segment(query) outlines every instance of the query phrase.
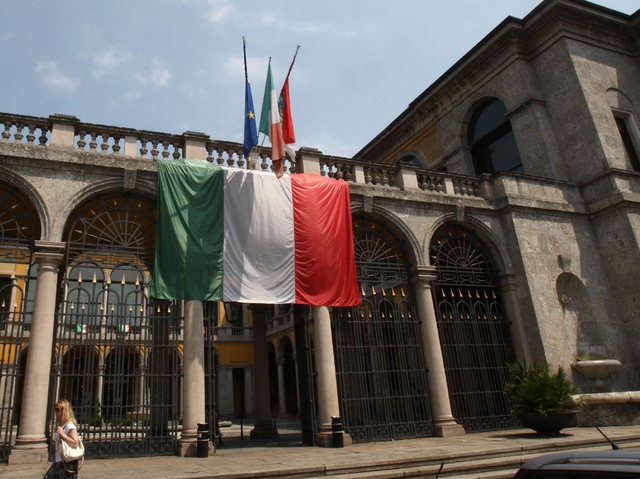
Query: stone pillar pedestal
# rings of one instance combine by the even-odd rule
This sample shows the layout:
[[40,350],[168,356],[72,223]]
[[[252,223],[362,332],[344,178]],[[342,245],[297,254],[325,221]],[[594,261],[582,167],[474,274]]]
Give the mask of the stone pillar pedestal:
[[[315,363],[317,374],[317,403],[319,432],[318,437],[318,445],[322,447],[333,447],[333,440],[331,426],[331,416],[340,416],[339,402],[332,336],[329,309],[325,307],[312,307],[312,314],[314,329],[315,355]],[[344,446],[349,446],[353,443],[350,435],[344,433]]]
[[250,439],[265,439],[278,438],[279,434],[274,427],[271,417],[271,413],[269,387],[269,372],[267,342],[265,311],[269,306],[262,304],[252,304],[249,308],[252,313],[253,321],[254,361],[255,405],[255,425],[250,434]]
[[[178,447],[178,456],[197,456],[197,423],[206,421],[205,404],[204,352],[203,319],[203,306],[201,301],[185,301],[184,330],[184,359],[183,363],[184,379],[184,403],[183,426],[182,432]],[[212,443],[209,442],[210,453],[212,450]]]
[[54,338],[55,312],[59,266],[63,258],[64,243],[36,241],[35,259],[39,266],[37,276],[33,315],[25,373],[23,395],[18,436],[8,459],[9,464],[47,463],[48,459],[48,446],[45,435],[51,361],[51,354]]
[[418,266],[411,271],[416,299],[417,312],[421,323],[420,327],[421,343],[426,367],[428,368],[427,383],[430,403],[432,411],[433,430],[434,436],[441,437],[457,436],[465,434],[464,427],[458,424],[453,416],[449,398],[448,386],[447,382],[432,295],[431,283],[435,278],[434,272],[436,268],[429,266]]

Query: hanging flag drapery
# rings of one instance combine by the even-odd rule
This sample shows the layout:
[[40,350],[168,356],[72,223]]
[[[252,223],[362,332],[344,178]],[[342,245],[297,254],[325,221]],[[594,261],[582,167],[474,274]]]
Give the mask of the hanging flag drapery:
[[361,303],[357,282],[349,189],[348,183],[314,175],[302,174],[288,175],[280,179],[269,173],[225,168],[200,160],[159,160],[158,183],[158,210],[155,264],[151,295],[157,298],[276,304],[298,303],[319,306],[353,306]]
[[250,153],[253,147],[258,144],[258,137],[255,114],[250,83],[247,70],[246,49],[246,41],[244,37],[243,38],[244,67],[245,75],[245,108],[244,131],[244,137],[243,154],[245,159],[248,159]]
[[259,131],[269,137],[272,147],[271,157],[273,170],[278,178],[283,177],[283,162],[285,155],[284,145],[277,99],[271,69],[271,58],[269,62],[266,84],[261,112]]
[[289,156],[291,160],[295,160],[295,135],[294,126],[292,118],[289,89],[289,77],[297,56],[300,46],[298,45],[289,69],[282,89],[278,101],[278,106],[282,123],[282,132],[285,151]]

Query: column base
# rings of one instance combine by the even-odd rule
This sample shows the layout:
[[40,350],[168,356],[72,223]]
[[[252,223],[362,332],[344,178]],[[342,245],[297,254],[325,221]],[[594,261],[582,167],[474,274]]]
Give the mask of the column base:
[[[178,457],[197,457],[197,440],[187,439],[183,440],[181,439],[178,444]],[[214,455],[213,443],[210,440],[208,443],[208,455],[210,456]]]
[[[322,447],[333,448],[333,436],[331,432],[319,432],[317,436],[317,446]],[[343,439],[343,443],[344,447],[352,446],[353,442],[351,436],[347,433],[342,432]]]
[[271,422],[265,422],[267,423],[256,424],[250,433],[250,439],[275,439],[279,438],[279,434]]
[[433,437],[451,437],[465,435],[466,432],[463,426],[455,423],[451,424],[435,424],[433,427]]
[[47,444],[43,443],[41,444],[25,445],[23,446],[17,445],[13,447],[8,458],[8,465],[25,464],[44,464],[48,463],[48,449]]

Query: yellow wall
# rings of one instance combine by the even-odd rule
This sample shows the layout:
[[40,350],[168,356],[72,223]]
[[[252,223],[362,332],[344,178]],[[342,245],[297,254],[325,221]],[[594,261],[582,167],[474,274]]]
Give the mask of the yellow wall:
[[422,129],[420,133],[404,143],[385,158],[384,163],[392,164],[405,153],[412,153],[419,157],[425,167],[429,167],[431,164],[442,156],[443,150],[438,131],[437,123],[433,122]]
[[253,343],[225,343],[227,342],[215,344],[220,354],[220,364],[253,364],[254,359],[253,348]]

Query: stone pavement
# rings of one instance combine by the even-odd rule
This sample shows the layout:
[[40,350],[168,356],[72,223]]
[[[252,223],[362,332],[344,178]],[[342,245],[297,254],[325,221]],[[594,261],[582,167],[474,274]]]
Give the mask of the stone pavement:
[[[497,457],[518,454],[538,454],[550,452],[559,448],[576,448],[611,449],[605,439],[592,427],[566,428],[561,434],[553,436],[541,436],[528,429],[475,433],[449,438],[425,438],[358,444],[344,448],[324,448],[304,446],[294,424],[289,423],[278,427],[281,437],[277,440],[261,440],[239,439],[239,426],[224,430],[224,445],[208,458],[182,458],[171,456],[86,460],[80,474],[80,479],[127,478],[151,479],[273,477],[295,473],[297,477],[313,477],[359,471],[365,465],[374,470],[388,468],[389,464],[422,461],[449,464],[464,460],[464,456]],[[0,478],[41,479],[48,467],[42,466],[8,465],[0,465]],[[640,445],[640,426],[601,428],[610,438],[625,447]],[[251,427],[244,427],[244,433],[248,435]]]

